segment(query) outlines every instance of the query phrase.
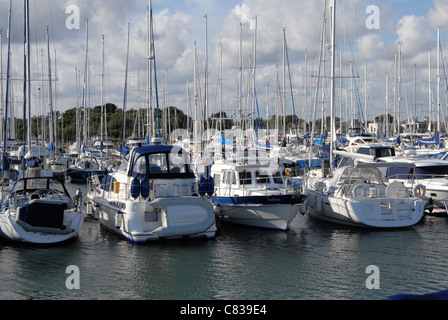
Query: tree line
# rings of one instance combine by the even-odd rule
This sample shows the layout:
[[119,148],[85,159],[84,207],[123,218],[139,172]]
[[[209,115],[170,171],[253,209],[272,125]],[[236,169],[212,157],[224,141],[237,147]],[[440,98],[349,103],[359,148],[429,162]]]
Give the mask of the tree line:
[[[106,133],[117,146],[121,141],[123,125],[125,129],[124,138],[138,135],[145,136],[148,116],[148,109],[131,109],[126,111],[125,121],[123,124],[123,109],[111,103],[104,105],[106,125],[103,124],[103,133]],[[83,139],[83,124],[77,130],[77,123],[84,121],[85,113],[81,110],[75,107],[68,109],[62,113],[57,111],[54,116],[56,131],[55,135],[58,142],[68,144],[77,140],[77,134],[81,133]],[[160,123],[162,134],[167,135],[175,129],[184,129],[192,132],[194,119],[179,108],[172,106],[154,111],[154,119],[160,119],[155,123]],[[294,115],[281,116],[273,115],[266,119],[253,119],[249,121],[253,123],[254,127],[259,126],[263,128],[276,128],[280,125],[279,132],[282,132],[283,125],[286,124],[287,134],[291,128],[299,127],[300,131],[311,132],[312,124]],[[31,138],[39,141],[51,141],[50,132],[51,115],[35,116],[31,118]],[[241,123],[241,117],[233,117],[222,111],[208,116],[208,128],[215,128],[227,130]],[[89,138],[101,133],[101,121],[102,109],[100,105],[87,109],[87,132]],[[9,130],[9,135],[17,140],[22,140],[24,130],[23,119],[16,118],[14,122],[15,128],[15,138]],[[315,122],[315,130],[319,131],[323,120],[318,118]],[[329,128],[330,120],[328,116],[324,127]],[[336,118],[336,127],[340,127],[341,120]],[[342,124],[343,129],[347,129],[347,124]],[[393,122],[393,117],[389,116],[389,121]],[[382,121],[381,116],[375,121]]]

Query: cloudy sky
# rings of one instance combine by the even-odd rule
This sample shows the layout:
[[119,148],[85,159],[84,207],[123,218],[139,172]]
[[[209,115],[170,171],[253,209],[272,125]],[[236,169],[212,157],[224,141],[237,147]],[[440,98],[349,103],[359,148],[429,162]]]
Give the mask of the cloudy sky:
[[[207,20],[208,66],[208,112],[223,110],[230,114],[239,106],[239,67],[240,23],[242,27],[243,67],[243,96],[247,98],[249,89],[253,84],[249,70],[250,61],[254,61],[253,48],[255,29],[255,16],[257,23],[255,84],[259,109],[262,116],[283,106],[289,115],[293,112],[292,97],[296,114],[310,118],[317,77],[322,21],[326,0],[153,0],[154,29],[160,106],[173,105],[186,111],[193,107],[195,43],[202,98],[204,97],[205,49],[205,33]],[[131,28],[128,87],[128,108],[145,107],[147,89],[147,10],[149,0],[30,0],[33,114],[47,109],[48,74],[45,32],[49,27],[53,78],[57,79],[55,90],[55,109],[63,111],[74,106],[81,98],[83,86],[87,19],[89,28],[90,106],[101,105],[102,34],[105,38],[105,58],[104,95],[107,102],[122,106],[125,81],[127,30],[129,21]],[[401,91],[401,118],[405,119],[414,108],[414,65],[417,76],[417,103],[418,115],[421,120],[429,113],[429,96],[436,103],[436,78],[437,26],[441,27],[442,59],[448,58],[448,2],[444,0],[423,1],[419,0],[346,0],[337,2],[337,74],[342,74],[342,88],[337,90],[338,107],[351,104],[352,92],[364,109],[366,63],[367,67],[368,119],[385,112],[386,74],[389,74],[389,110],[393,109],[395,61],[401,43],[402,62]],[[12,89],[18,117],[21,113],[22,85],[20,79],[23,73],[23,1],[12,0],[11,67]],[[6,76],[6,61],[9,0],[0,0],[0,27],[2,38],[3,80]],[[283,89],[283,30],[288,48],[289,64],[286,80],[287,89]],[[66,28],[76,17],[66,8],[79,8],[79,29]],[[379,20],[372,20],[373,11],[365,11],[371,4],[377,7]],[[446,107],[446,84],[442,81],[442,107]],[[429,54],[431,58],[431,95],[429,91]],[[286,99],[280,101],[278,91],[287,91]],[[325,73],[329,72],[328,55],[326,51]],[[76,87],[76,70],[78,70],[78,97]],[[326,43],[329,38],[329,27],[327,22]],[[190,101],[188,101],[187,83],[189,83]],[[292,96],[290,87],[289,72],[291,76]],[[328,89],[328,78],[323,83]],[[222,76],[219,68],[222,59]],[[442,80],[446,77],[442,69]]]

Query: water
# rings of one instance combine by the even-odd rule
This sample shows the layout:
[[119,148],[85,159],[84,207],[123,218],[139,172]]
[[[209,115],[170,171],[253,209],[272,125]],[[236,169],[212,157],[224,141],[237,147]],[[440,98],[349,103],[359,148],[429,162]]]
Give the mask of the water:
[[[420,224],[406,230],[384,231],[370,231],[346,228],[313,220],[306,216],[297,216],[288,232],[254,229],[224,224],[215,240],[170,241],[150,243],[146,245],[133,245],[101,228],[99,222],[86,220],[80,232],[79,238],[68,243],[49,247],[22,245],[0,240],[0,299],[139,300],[361,300],[379,300],[398,293],[412,293],[421,294],[448,289],[448,269],[447,265],[448,249],[448,218],[426,216]],[[80,290],[68,290],[65,283],[70,275],[65,270],[70,265],[78,266],[80,273]],[[367,290],[366,281],[370,274],[365,272],[369,265],[376,265],[380,271],[380,289]],[[67,184],[73,190],[80,186]]]

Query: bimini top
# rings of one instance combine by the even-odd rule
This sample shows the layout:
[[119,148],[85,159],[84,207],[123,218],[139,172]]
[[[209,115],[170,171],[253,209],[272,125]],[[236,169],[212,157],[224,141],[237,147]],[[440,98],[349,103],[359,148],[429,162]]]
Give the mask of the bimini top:
[[177,146],[167,145],[144,145],[146,146],[137,147],[133,149],[133,151],[134,157],[138,157],[145,154],[160,153],[165,153],[173,151],[177,153],[177,152],[181,152],[183,151],[181,147]]
[[190,154],[178,146],[166,145],[149,145],[147,146],[137,147],[132,150],[129,161],[128,176],[153,178],[176,179],[194,176],[190,168]]

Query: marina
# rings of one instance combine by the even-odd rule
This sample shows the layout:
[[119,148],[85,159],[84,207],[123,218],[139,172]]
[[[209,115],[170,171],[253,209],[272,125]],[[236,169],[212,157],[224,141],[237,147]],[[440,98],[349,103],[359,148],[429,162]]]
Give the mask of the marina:
[[[351,41],[368,57],[367,32],[359,39],[347,26],[347,11],[359,8],[337,0],[324,0],[307,8],[315,20],[310,52],[296,37],[291,45],[284,25],[280,37],[266,37],[267,28],[262,16],[247,17],[248,2],[234,3],[225,21],[238,22],[232,32],[224,32],[224,46],[215,39],[209,45],[209,28],[217,39],[216,27],[210,28],[207,13],[200,28],[191,22],[196,20],[158,7],[155,14],[152,1],[119,9],[137,15],[124,26],[122,18],[107,26],[115,41],[109,41],[101,27],[105,21],[86,18],[81,29],[78,5],[67,6],[65,29],[39,25],[47,13],[40,0],[16,2],[4,0],[0,6],[7,33],[5,42],[0,24],[0,273],[0,300],[258,301],[428,299],[448,299],[448,246],[448,109],[442,95],[448,96],[443,29],[428,18],[426,27],[437,39],[428,39],[427,46],[436,46],[437,62],[403,42],[403,16],[399,21],[396,32],[400,39],[384,44],[386,58],[369,57],[378,64],[371,74],[364,60],[364,89],[360,88],[361,63]],[[215,309],[184,304],[178,313],[211,316]],[[76,60],[61,43],[62,35],[84,45],[84,52],[76,52]],[[202,30],[203,49],[186,45],[197,28]],[[381,29],[367,22],[378,22],[376,5],[371,5],[372,14],[364,24],[368,31]],[[408,100],[409,74],[413,63],[413,109]],[[57,70],[57,50],[63,51],[62,72]],[[248,312],[266,312],[265,306],[253,305]],[[428,105],[418,108],[422,95],[428,96]],[[67,64],[72,68],[72,79],[67,80]],[[423,58],[428,70],[416,66]],[[441,13],[439,5],[427,17]],[[174,32],[167,16],[176,21]],[[308,53],[314,62],[308,71]],[[258,8],[264,8],[264,3],[256,0]],[[283,67],[278,66],[281,51]],[[387,55],[394,51],[394,62]],[[290,52],[295,56],[291,67]]]
[[[167,241],[145,245],[133,245],[101,227],[99,221],[85,221],[77,240],[66,244],[49,247],[25,246],[0,240],[1,299],[71,300],[208,300],[381,300],[399,293],[425,294],[448,289],[446,257],[448,253],[447,242],[448,219],[444,217],[427,216],[416,226],[406,229],[382,231],[345,227],[321,222],[301,215],[294,219],[288,232],[281,232],[261,229],[245,228],[231,224],[224,224],[214,240]],[[67,290],[66,283],[69,276],[66,272],[67,266],[78,265],[80,272],[80,290]],[[365,285],[370,274],[365,271],[373,264],[380,269],[380,288],[369,290]],[[79,186],[68,186],[74,189]]]

